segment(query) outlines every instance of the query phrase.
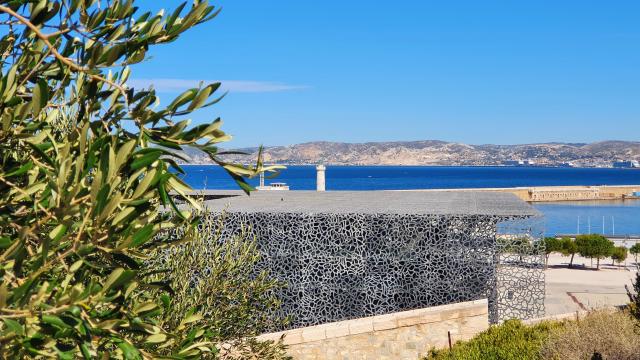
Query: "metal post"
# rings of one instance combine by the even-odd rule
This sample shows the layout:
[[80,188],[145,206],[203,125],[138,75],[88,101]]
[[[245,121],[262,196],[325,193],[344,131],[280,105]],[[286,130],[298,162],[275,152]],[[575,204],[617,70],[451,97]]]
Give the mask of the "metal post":
[[613,215],[612,218],[612,235],[615,235],[615,220]]

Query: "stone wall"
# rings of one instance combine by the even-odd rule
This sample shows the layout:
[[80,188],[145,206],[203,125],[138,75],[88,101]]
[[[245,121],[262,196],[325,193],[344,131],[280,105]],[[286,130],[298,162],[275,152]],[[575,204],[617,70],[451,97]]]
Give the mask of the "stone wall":
[[331,323],[262,335],[261,339],[277,340],[284,336],[284,343],[288,345],[288,352],[295,359],[416,359],[425,354],[432,348],[443,348],[448,346],[450,337],[452,343],[461,340],[466,340],[488,328],[488,304],[486,299],[401,312]]

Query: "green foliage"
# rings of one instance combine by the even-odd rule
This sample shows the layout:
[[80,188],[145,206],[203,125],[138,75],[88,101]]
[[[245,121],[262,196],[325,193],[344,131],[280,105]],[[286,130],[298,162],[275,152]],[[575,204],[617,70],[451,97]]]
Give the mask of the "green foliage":
[[576,244],[580,255],[584,257],[595,258],[597,259],[597,267],[599,270],[600,259],[602,259],[610,256],[615,246],[614,246],[613,242],[601,235],[597,234],[591,234],[587,235],[580,235],[576,236]]
[[613,261],[617,262],[619,264],[625,261],[627,257],[628,253],[628,249],[627,248],[623,246],[618,246],[620,247],[614,247],[610,255]]
[[637,257],[639,253],[640,255],[640,243],[635,243],[629,250],[629,252],[635,256],[635,260],[637,263]]
[[[257,335],[286,325],[285,319],[278,319],[276,315],[281,303],[275,295],[275,291],[285,285],[268,276],[268,272],[255,270],[261,259],[255,240],[248,235],[246,231],[229,240],[221,241],[220,232],[225,217],[204,216],[196,232],[187,227],[176,229],[176,233],[187,242],[171,249],[155,249],[144,266],[155,275],[151,277],[154,281],[166,283],[173,289],[167,311],[164,316],[168,324],[173,327],[179,327],[184,318],[188,317],[195,308],[201,317],[200,326],[207,334],[208,339],[218,344],[227,344],[224,353],[241,353],[262,359],[279,359],[284,357],[281,344],[273,348],[271,354],[265,352],[270,347],[254,339]],[[282,351],[276,352],[278,346]]]
[[531,239],[525,238],[497,237],[497,243],[500,253],[507,253],[516,254],[522,256],[529,255],[533,254],[537,252],[537,246],[541,246],[539,242],[532,243]]
[[571,268],[573,264],[573,261],[575,254],[579,252],[578,245],[577,247],[576,241],[568,237],[563,237],[560,241],[561,250],[559,251],[565,256],[569,256],[570,254],[571,258],[569,264],[569,268]]
[[560,252],[564,255],[566,256],[571,255],[578,253],[578,247],[575,241],[572,239],[568,237],[563,237],[560,241]]
[[560,240],[555,237],[544,237],[545,252],[547,255],[556,252],[560,252],[562,249],[562,244]]
[[637,270],[634,281],[632,285],[633,289],[629,289],[628,285],[625,285],[625,288],[630,301],[629,305],[629,309],[631,313],[636,319],[636,320],[640,321],[640,266],[637,266]]
[[462,341],[455,344],[451,350],[432,350],[430,354],[426,359],[439,360],[453,359],[478,360],[496,359],[505,360],[517,360],[540,359],[540,350],[552,330],[563,325],[556,322],[544,322],[531,326],[524,325],[518,320],[510,320],[498,325],[492,326],[487,330],[479,334],[469,341]]
[[[215,95],[219,82],[189,89],[166,106],[160,106],[154,89],[129,89],[130,65],[145,60],[150,47],[176,40],[183,32],[214,17],[218,13],[205,1],[196,0],[190,7],[182,3],[175,12],[139,13],[132,0],[95,1],[13,0],[0,3],[0,24],[4,29],[0,42],[1,66],[0,99],[0,353],[7,358],[42,357],[78,358],[109,357],[131,359],[171,356],[175,358],[199,358],[204,353],[215,354],[217,347],[198,326],[204,322],[196,312],[181,320],[178,326],[166,317],[168,294],[149,290],[160,285],[151,284],[140,266],[153,248],[172,246],[173,238],[156,235],[164,228],[195,225],[198,219],[185,210],[178,209],[169,193],[175,193],[197,208],[198,204],[185,194],[191,189],[175,175],[182,171],[176,160],[184,146],[198,148],[227,170],[243,189],[250,190],[242,176],[253,176],[264,169],[260,165],[250,168],[222,162],[216,144],[230,139],[220,128],[220,119],[191,128],[185,116],[220,100]],[[162,215],[160,209],[175,213]]]
[[590,359],[594,358],[615,359],[637,359],[640,352],[640,333],[638,333],[638,321],[632,318],[626,311],[610,310],[597,310],[589,313],[578,321],[546,321],[532,325],[523,325],[519,320],[510,320],[498,325],[493,326],[468,341],[462,341],[455,344],[452,349],[433,350],[424,360],[459,360],[539,360]]
[[548,261],[549,255],[552,253],[556,252],[560,252],[562,249],[562,244],[560,240],[555,237],[545,237],[543,240],[545,251],[545,265]]

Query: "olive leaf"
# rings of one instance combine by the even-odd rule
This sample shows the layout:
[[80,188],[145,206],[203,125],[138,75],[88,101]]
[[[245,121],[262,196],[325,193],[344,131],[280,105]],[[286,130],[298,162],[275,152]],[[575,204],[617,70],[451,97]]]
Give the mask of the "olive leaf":
[[[0,179],[0,352],[2,358],[181,358],[215,357],[219,350],[212,340],[217,330],[196,320],[204,309],[198,308],[182,326],[171,321],[173,307],[169,296],[176,293],[166,281],[155,279],[143,264],[155,251],[189,241],[188,236],[166,236],[164,232],[178,228],[192,229],[198,225],[197,202],[190,198],[191,189],[178,176],[183,172],[178,162],[185,147],[204,148],[211,160],[224,167],[246,191],[250,190],[245,178],[257,175],[264,167],[236,165],[223,162],[214,144],[228,140],[219,120],[192,125],[187,116],[219,101],[219,82],[187,91],[163,105],[154,89],[136,89],[127,84],[135,76],[133,64],[150,59],[147,54],[154,46],[175,41],[186,31],[216,16],[220,10],[202,0],[181,3],[174,11],[142,12],[135,0],[14,0],[0,2]],[[188,200],[184,207],[175,203],[174,195]]]

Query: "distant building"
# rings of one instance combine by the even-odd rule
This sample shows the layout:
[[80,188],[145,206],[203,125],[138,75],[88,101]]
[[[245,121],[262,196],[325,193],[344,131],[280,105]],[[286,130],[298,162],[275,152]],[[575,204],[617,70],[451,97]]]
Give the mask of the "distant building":
[[260,173],[260,180],[259,184],[260,185],[255,188],[260,191],[271,190],[277,190],[282,191],[282,190],[286,191],[289,190],[289,186],[285,183],[281,182],[273,182],[269,185],[265,185],[264,178],[264,172]]
[[572,168],[570,167],[575,167],[575,164],[572,162],[562,162],[558,164],[558,167],[563,167],[568,168],[566,167]]
[[502,164],[506,166],[535,166],[535,161],[531,160],[506,160],[508,161],[503,161]]
[[614,168],[640,168],[640,162],[635,160],[629,160],[627,161],[616,161],[612,164]]

